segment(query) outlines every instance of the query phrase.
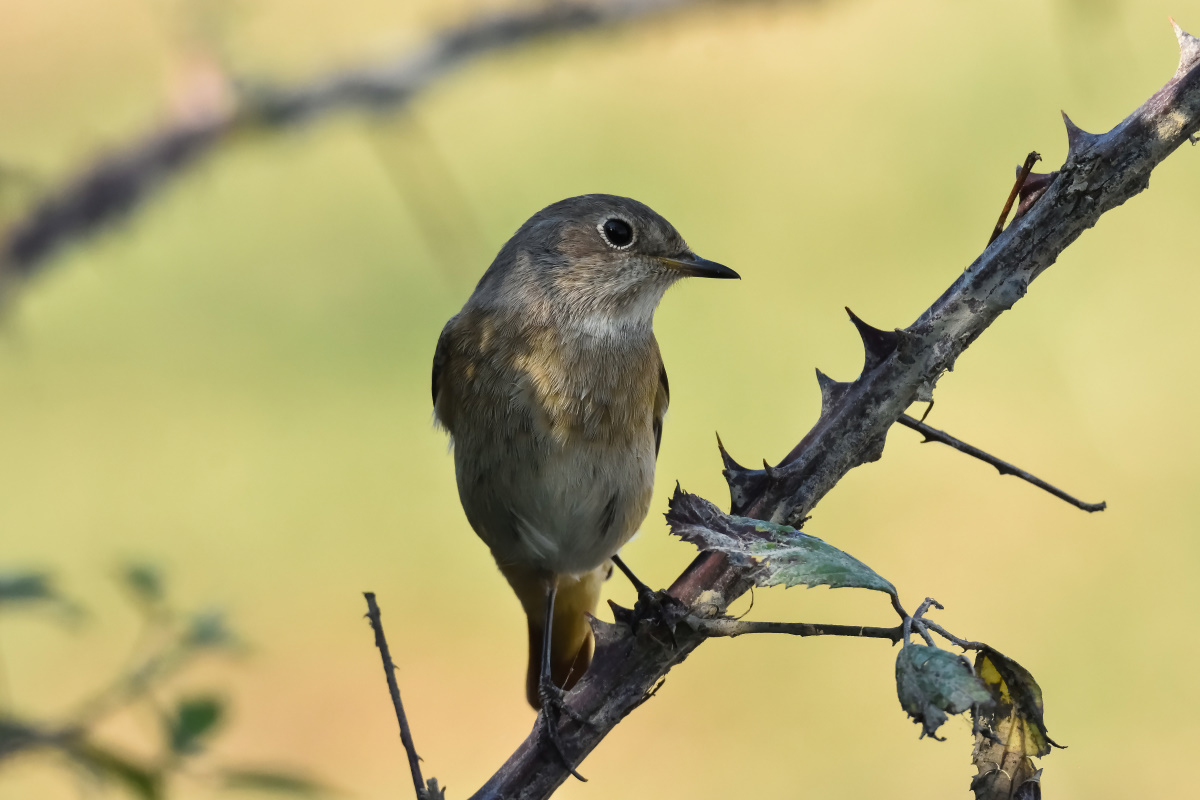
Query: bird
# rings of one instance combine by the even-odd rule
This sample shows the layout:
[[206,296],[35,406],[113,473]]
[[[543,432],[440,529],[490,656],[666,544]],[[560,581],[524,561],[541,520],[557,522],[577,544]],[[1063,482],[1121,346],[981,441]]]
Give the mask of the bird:
[[617,554],[636,532],[648,513],[669,396],[668,378],[652,327],[654,312],[667,289],[684,277],[740,278],[732,269],[697,256],[671,224],[645,204],[626,197],[592,193],[555,202],[530,217],[499,251],[461,310],[444,325],[433,358],[432,391],[436,422],[450,434],[459,498],[470,526],[485,544],[519,600],[527,618],[529,657],[525,695],[535,710],[557,705],[587,670],[595,647],[588,617],[596,612],[601,586],[616,564],[645,591]]

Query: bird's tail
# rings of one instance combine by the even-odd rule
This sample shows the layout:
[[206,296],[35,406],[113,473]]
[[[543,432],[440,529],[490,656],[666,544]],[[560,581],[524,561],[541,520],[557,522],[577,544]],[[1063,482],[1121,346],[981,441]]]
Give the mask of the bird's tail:
[[[594,645],[589,616],[594,614],[598,605],[601,585],[611,572],[611,564],[606,563],[598,569],[578,575],[561,575],[557,577],[557,590],[552,625],[550,661],[552,682],[567,691],[576,684],[591,663]],[[530,572],[501,568],[523,604],[528,621],[529,658],[526,687],[527,699],[533,708],[540,709],[542,705],[538,689],[545,624],[545,581]]]

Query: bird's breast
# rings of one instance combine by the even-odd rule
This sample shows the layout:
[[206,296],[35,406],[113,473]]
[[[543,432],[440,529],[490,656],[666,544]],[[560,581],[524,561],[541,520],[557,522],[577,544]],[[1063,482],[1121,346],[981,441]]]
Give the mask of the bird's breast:
[[654,406],[661,366],[652,334],[646,341],[589,341],[543,326],[503,327],[492,325],[467,325],[466,341],[458,341],[446,370],[452,375],[446,386],[448,426],[453,435],[460,494],[469,519],[502,563],[534,563],[554,571],[577,572],[597,567],[633,535],[647,512],[653,484],[655,459]]

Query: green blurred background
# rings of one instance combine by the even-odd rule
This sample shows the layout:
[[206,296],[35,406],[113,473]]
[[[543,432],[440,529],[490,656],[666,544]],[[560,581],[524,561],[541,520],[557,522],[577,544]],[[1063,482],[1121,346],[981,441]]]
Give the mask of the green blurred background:
[[[1178,53],[1165,16],[1200,29],[1196,0],[1023,0],[1016,3],[831,1],[711,9],[487,59],[439,84],[402,117],[374,120],[348,113],[287,135],[240,139],[163,193],[126,226],[68,252],[20,295],[0,330],[0,566],[48,566],[93,613],[80,629],[13,615],[0,619],[7,699],[24,714],[53,717],[119,667],[138,625],[110,578],[122,557],[161,562],[181,603],[216,599],[255,648],[242,662],[206,662],[185,684],[224,689],[236,713],[210,757],[300,765],[354,797],[405,796],[409,781],[359,592],[378,592],[425,769],[462,798],[493,772],[527,733],[534,717],[522,698],[525,638],[519,607],[459,510],[445,436],[432,427],[428,375],[435,338],[501,244],[528,215],[555,199],[591,191],[637,196],[672,220],[701,254],[737,268],[741,283],[682,285],[667,296],[656,324],[673,386],[654,509],[626,557],[646,580],[666,585],[695,552],[667,535],[660,515],[673,482],[725,504],[713,430],[742,462],[781,458],[813,422],[819,405],[813,368],[853,379],[862,357],[843,305],[880,327],[908,325],[981,250],[1024,153],[1036,148],[1053,168],[1066,154],[1059,108],[1090,131],[1110,128],[1170,78]],[[941,381],[931,422],[1110,509],[1091,516],[898,428],[881,462],[856,470],[822,502],[807,529],[847,549],[896,583],[910,608],[928,593],[948,607],[938,618],[959,635],[986,640],[1024,663],[1041,680],[1051,735],[1071,747],[1042,760],[1052,798],[1178,797],[1194,787],[1193,752],[1200,730],[1197,507],[1195,322],[1200,151],[1185,147],[1155,172],[1149,192],[1102,218]],[[947,742],[920,741],[894,698],[893,655],[884,642],[748,638],[705,645],[583,763],[590,784],[567,783],[558,797],[965,797],[971,773],[969,723],[952,719]],[[150,0],[4,0],[0,30],[0,159],[53,181],[163,116],[199,17],[238,73],[284,80],[394,54],[482,3],[285,0],[166,4]],[[760,590],[752,618],[890,624],[892,611],[872,592]],[[25,759],[0,770],[3,800],[74,798],[77,786],[48,759]],[[135,748],[145,719],[119,719],[105,733]],[[607,594],[631,605],[629,586],[614,579]],[[177,797],[213,796],[202,784],[184,784]]]

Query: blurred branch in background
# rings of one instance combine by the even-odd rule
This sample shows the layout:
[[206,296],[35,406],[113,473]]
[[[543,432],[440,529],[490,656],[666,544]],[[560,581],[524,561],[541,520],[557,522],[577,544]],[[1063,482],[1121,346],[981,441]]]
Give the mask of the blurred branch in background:
[[[739,6],[731,0],[597,0],[593,2],[554,2],[538,8],[486,13],[435,33],[423,44],[387,63],[340,70],[293,86],[281,86],[240,80],[222,70],[215,58],[197,57],[167,121],[102,154],[64,183],[40,192],[37,200],[4,231],[0,243],[0,294],[45,266],[62,247],[97,234],[107,226],[133,214],[170,181],[237,136],[276,133],[331,114],[351,110],[390,114],[403,109],[417,96],[441,78],[472,61],[492,53],[520,48],[557,36],[605,30],[678,12],[720,5]],[[385,153],[399,181],[406,176]],[[437,231],[426,227],[430,238],[437,238]],[[815,3],[820,0],[790,0],[796,3]],[[445,199],[455,200],[451,186]]]
[[[167,684],[209,654],[235,652],[242,646],[219,612],[208,610],[181,614],[169,604],[162,574],[148,565],[132,564],[121,568],[120,579],[141,616],[142,626],[125,667],[114,678],[58,721],[34,719],[18,711],[13,697],[0,706],[0,769],[17,757],[47,752],[65,757],[63,761],[89,783],[111,783],[142,800],[163,800],[173,781],[186,775],[225,789],[313,797],[328,795],[328,790],[307,777],[291,771],[250,767],[217,767],[196,771],[194,762],[219,731],[228,710],[225,700],[217,693],[187,693],[168,700],[160,696]],[[35,572],[0,573],[0,614],[44,608],[78,620],[82,609],[59,592],[48,574]],[[158,740],[138,749],[138,756],[104,741],[96,730],[116,716],[141,710],[157,719]]]
[[[550,796],[611,730],[655,692],[667,673],[710,637],[757,632],[865,637],[902,641],[895,672],[900,705],[932,738],[949,714],[971,713],[975,738],[973,791],[977,800],[1041,797],[1041,773],[1031,758],[1047,754],[1055,743],[1046,735],[1041,690],[1027,670],[984,643],[958,638],[924,615],[939,604],[928,597],[912,615],[906,613],[892,584],[862,562],[799,529],[812,509],[852,468],[881,458],[888,432],[913,402],[932,402],[935,383],[992,323],[1024,296],[1032,282],[1105,213],[1146,189],[1153,169],[1200,130],[1200,40],[1175,27],[1181,58],[1172,80],[1105,135],[1084,132],[1063,115],[1069,144],[1066,161],[1055,173],[1033,174],[1024,167],[1015,192],[1021,199],[1017,217],[916,321],[903,330],[878,330],[849,313],[865,348],[863,369],[857,381],[837,382],[817,371],[822,401],[818,422],[780,464],[753,471],[738,464],[720,447],[731,498],[731,513],[677,488],[666,517],[672,531],[702,551],[665,594],[630,611],[613,605],[616,625],[594,620],[596,658],[566,699],[566,713],[555,737],[544,713],[524,742],[472,798],[476,800],[539,800]],[[726,617],[728,605],[753,587],[776,585],[851,587],[887,593],[902,623],[896,628],[741,622]],[[1016,469],[908,417],[906,425],[1010,472]],[[937,645],[935,634],[976,656],[974,663]],[[1089,512],[1100,508],[1054,491]],[[385,656],[390,688],[394,688],[389,655]],[[413,772],[419,798],[423,784]],[[392,693],[399,713],[399,691]]]

